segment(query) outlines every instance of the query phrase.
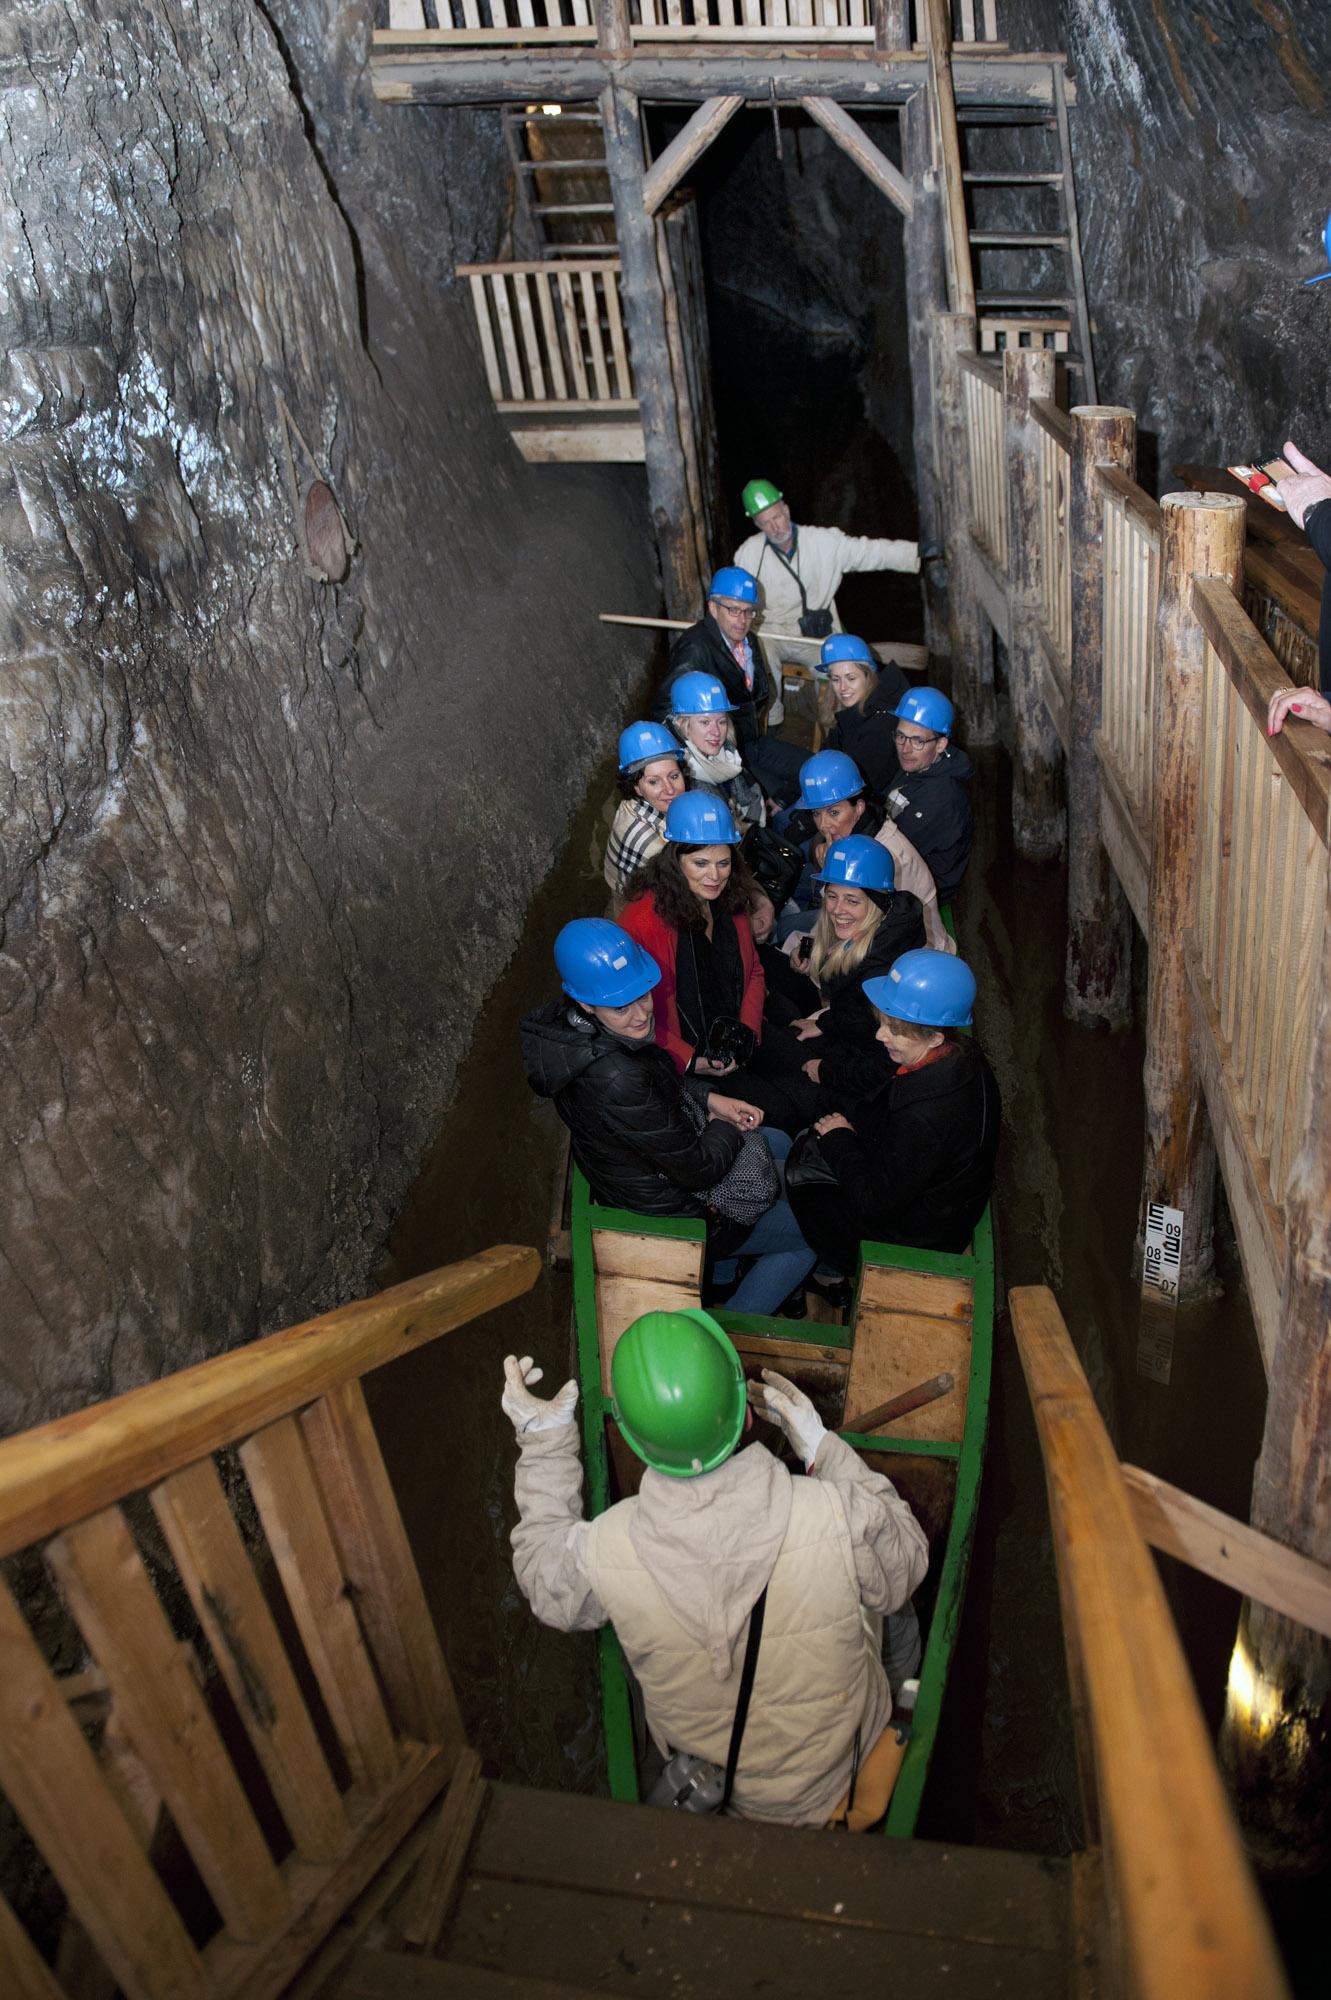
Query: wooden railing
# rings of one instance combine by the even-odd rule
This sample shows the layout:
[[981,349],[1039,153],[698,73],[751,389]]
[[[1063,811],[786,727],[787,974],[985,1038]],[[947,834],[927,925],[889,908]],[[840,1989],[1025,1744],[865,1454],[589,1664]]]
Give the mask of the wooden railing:
[[[20,1555],[24,1603],[0,1581],[0,1788],[69,1906],[52,1971],[5,1898],[0,1898],[0,1993],[22,2000],[119,1992],[136,2000],[275,2000],[472,1753],[466,1748],[456,1699],[367,1409],[360,1377],[530,1289],[541,1267],[535,1250],[500,1247],[0,1444],[0,1558]],[[208,1894],[202,1897],[188,1865],[158,1873],[159,1821],[168,1821]],[[25,1884],[38,1917],[60,1909],[60,1893],[39,1879]]]
[[1068,417],[1051,402],[1040,400],[1033,404],[1032,413],[1040,428],[1038,479],[1038,516],[1040,587],[1040,616],[1045,638],[1058,671],[1066,685],[1071,643],[1071,591],[1068,510],[1071,440],[1071,426]]
[[1149,856],[1153,777],[1154,643],[1160,560],[1159,508],[1134,482],[1115,469],[1101,469],[1098,476],[1103,496],[1103,702],[1101,724],[1103,750],[1127,810],[1139,830]]
[[618,259],[595,259],[457,266],[457,275],[468,278],[488,384],[497,409],[507,413],[569,412],[579,409],[630,412],[637,408],[620,298],[621,269]]
[[1136,2000],[1178,2000],[1198,1994],[1226,2000],[1279,2000],[1288,1990],[1274,1941],[1224,1793],[1207,1729],[1162,1588],[1137,1520],[1132,1496],[1055,1301],[1044,1287],[1024,1287],[1009,1293],[1012,1324],[1036,1420],[1045,1470],[1088,1844],[1100,1850],[1107,1923],[1106,1991]]
[[973,518],[971,530],[977,542],[999,568],[1005,570],[1008,561],[1002,377],[999,367],[974,356],[961,355]]
[[[684,40],[874,43],[890,48],[927,45],[928,33],[926,0],[893,0],[880,12],[873,0],[628,0],[628,30],[632,43]],[[400,46],[405,38],[434,46],[596,42],[604,28],[600,0],[376,0],[376,41]],[[955,47],[998,45],[996,0],[949,0]]]

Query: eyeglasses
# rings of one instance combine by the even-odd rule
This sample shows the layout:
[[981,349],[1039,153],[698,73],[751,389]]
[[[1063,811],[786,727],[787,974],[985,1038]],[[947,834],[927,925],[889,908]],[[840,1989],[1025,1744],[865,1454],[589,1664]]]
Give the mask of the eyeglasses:
[[937,733],[917,734],[911,734],[899,728],[894,731],[894,737],[897,742],[913,745],[924,745],[937,740]]
[[715,603],[730,616],[741,616],[750,620],[755,614],[755,606],[748,604],[718,598]]

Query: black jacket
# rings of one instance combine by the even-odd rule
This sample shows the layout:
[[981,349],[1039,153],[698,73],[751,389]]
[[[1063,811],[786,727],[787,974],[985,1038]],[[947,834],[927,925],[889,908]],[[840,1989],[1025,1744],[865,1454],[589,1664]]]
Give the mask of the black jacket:
[[932,872],[940,904],[954,895],[969,862],[973,830],[972,811],[966,787],[973,773],[967,754],[950,741],[947,748],[926,771],[900,774],[886,799],[887,807],[903,834],[912,842]]
[[888,906],[864,959],[851,975],[831,978],[823,987],[827,1010],[822,1019],[820,1041],[809,1044],[809,1054],[821,1057],[820,1088],[833,1099],[826,1108],[840,1108],[835,1099],[857,1100],[880,1089],[891,1079],[895,1065],[877,1040],[878,1017],[863,991],[864,981],[885,976],[901,952],[923,947],[926,942],[921,902],[912,892],[896,891],[888,899]]
[[670,650],[668,675],[653,703],[653,718],[660,722],[670,713],[670,689],[683,673],[700,671],[719,678],[736,710],[734,717],[737,743],[742,751],[760,736],[759,717],[765,715],[771,703],[771,684],[760,644],[749,640],[754,669],[754,684],[752,694],[747,690],[743,674],[715,619],[709,613],[679,635]]
[[863,714],[858,709],[837,710],[823,747],[840,751],[853,759],[865,780],[867,789],[880,797],[885,795],[897,778],[899,769],[895,747],[896,707],[909,686],[903,674],[892,662],[881,667],[878,681],[865,701]]
[[990,1196],[1000,1131],[1001,1099],[992,1071],[974,1039],[961,1039],[950,1056],[894,1079],[854,1111],[854,1132],[837,1129],[816,1140],[824,1161],[838,1178],[835,1187],[787,1189],[806,1240],[841,1270],[854,1271],[860,1241],[876,1240],[947,1252],[964,1252]]
[[1319,635],[1319,678],[1320,692],[1331,697],[1331,499],[1316,504],[1305,516],[1304,530],[1313,549],[1327,571],[1322,590]]
[[[743,1136],[733,1125],[710,1119],[699,1134],[684,1109],[683,1094],[691,1085],[681,1081],[669,1056],[652,1043],[631,1050],[565,999],[538,1008],[524,1018],[520,1030],[524,1070],[535,1094],[550,1099],[572,1136],[572,1152],[599,1202],[648,1215],[698,1217],[705,1215],[704,1193],[725,1176],[740,1150]],[[705,1094],[701,1085],[693,1092],[700,1102]]]

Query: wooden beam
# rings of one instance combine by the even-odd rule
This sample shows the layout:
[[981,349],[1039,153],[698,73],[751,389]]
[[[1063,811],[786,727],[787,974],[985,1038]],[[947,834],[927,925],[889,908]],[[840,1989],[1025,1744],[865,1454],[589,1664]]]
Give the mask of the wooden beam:
[[[870,105],[898,104],[928,82],[927,55],[905,51],[886,56],[871,47],[859,50],[836,44],[823,49],[713,44],[682,44],[650,54],[639,42],[630,61],[608,59],[594,47],[563,50],[540,46],[449,51],[435,48],[374,54],[370,72],[376,97],[385,102],[501,105],[542,101],[576,103],[594,99],[611,79],[643,99],[700,103],[716,95],[739,93],[753,103],[792,102],[811,94]],[[1049,62],[1064,62],[1063,55],[956,55],[951,68],[956,103],[1053,109]]]
[[942,312],[934,315],[937,452],[940,466],[948,475],[938,480],[946,558],[947,618],[953,694],[968,745],[995,743],[998,732],[992,669],[993,642],[977,594],[975,561],[970,531],[973,516],[970,460],[962,381],[962,358],[974,353],[976,329],[973,317]]
[[1071,598],[1070,696],[1067,738],[1068,856],[1068,936],[1065,975],[1065,1014],[1080,1026],[1125,1027],[1131,1016],[1131,914],[1100,836],[1100,778],[1095,741],[1101,718],[1103,670],[1104,502],[1095,470],[1109,463],[1131,480],[1135,469],[1135,417],[1127,408],[1086,405],[1073,409],[1068,504]]
[[[934,159],[931,109],[927,92],[921,90],[902,107],[899,120],[902,161],[912,204],[903,221],[903,247],[906,271],[908,348],[913,416],[912,432],[916,471],[917,537],[920,548],[940,548],[943,538],[942,462],[932,348],[935,315],[947,305],[942,203]],[[941,665],[948,659],[945,575],[937,561],[922,566],[926,641],[932,658]],[[842,118],[847,115],[829,102],[829,108]]]
[[644,204],[649,215],[653,215],[742,105],[744,101],[740,94],[708,98],[694,113],[649,169],[644,178]]
[[1173,2000],[1203,1994],[1275,2000],[1289,1993],[1270,1928],[1220,1781],[1207,1728],[1156,1569],[1139,1532],[1113,1447],[1053,1296],[1044,1287],[1022,1287],[1009,1293],[1012,1326],[1033,1407],[1043,1458],[1066,1641],[1085,1700],[1084,1720],[1091,1739],[1081,1769],[1095,1783],[1118,1980],[1138,2000]]
[[938,125],[948,226],[949,273],[952,310],[957,313],[974,314],[976,309],[956,112],[957,92],[951,49],[951,26],[948,0],[927,0],[929,71]]
[[838,103],[827,97],[808,97],[802,100],[803,107],[903,215],[909,218],[913,205],[912,190],[906,178]]
[[872,0],[872,16],[874,28],[874,47],[879,52],[885,54],[907,49],[910,45],[909,0]]
[[541,1272],[541,1259],[534,1249],[502,1245],[140,1388],[0,1442],[0,1555],[8,1555],[308,1404],[323,1393],[447,1333],[530,1289]]
[[1062,831],[1062,811],[1059,796],[1060,745],[1043,698],[1043,654],[1038,635],[1040,599],[1039,426],[1030,409],[1033,401],[1054,395],[1056,357],[1051,349],[1007,349],[1002,357],[1004,376],[1004,447],[1006,459],[1010,685],[1015,741],[1012,808],[1014,836],[1019,852],[1032,858],[1048,858],[1059,850]]
[[1298,1622],[1310,1631],[1331,1638],[1331,1570],[1142,1469],[1125,1463],[1121,1468],[1139,1529],[1149,1544],[1222,1583]]

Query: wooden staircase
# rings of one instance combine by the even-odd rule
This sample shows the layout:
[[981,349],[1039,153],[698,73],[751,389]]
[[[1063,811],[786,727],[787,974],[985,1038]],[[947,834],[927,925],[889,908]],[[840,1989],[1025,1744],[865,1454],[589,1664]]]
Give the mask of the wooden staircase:
[[514,248],[523,258],[542,258],[614,256],[617,248],[613,204],[607,170],[600,112],[592,107],[551,105],[504,109],[504,131],[515,180]]
[[[412,1950],[402,1941],[398,1911],[357,1944],[341,1972],[318,1990],[328,2000],[482,1999],[508,1996],[659,1995],[664,2000],[781,1995],[783,2000],[825,2000],[835,1994],[873,1993],[1060,2000],[1092,1989],[1090,1943],[1077,1932],[1077,1872],[1091,1863],[870,1837],[854,1838],[694,1816],[497,1784],[485,1787],[473,1834],[447,1877],[434,1877],[433,1936]],[[402,1899],[408,1924],[418,1921],[409,1891]]]

